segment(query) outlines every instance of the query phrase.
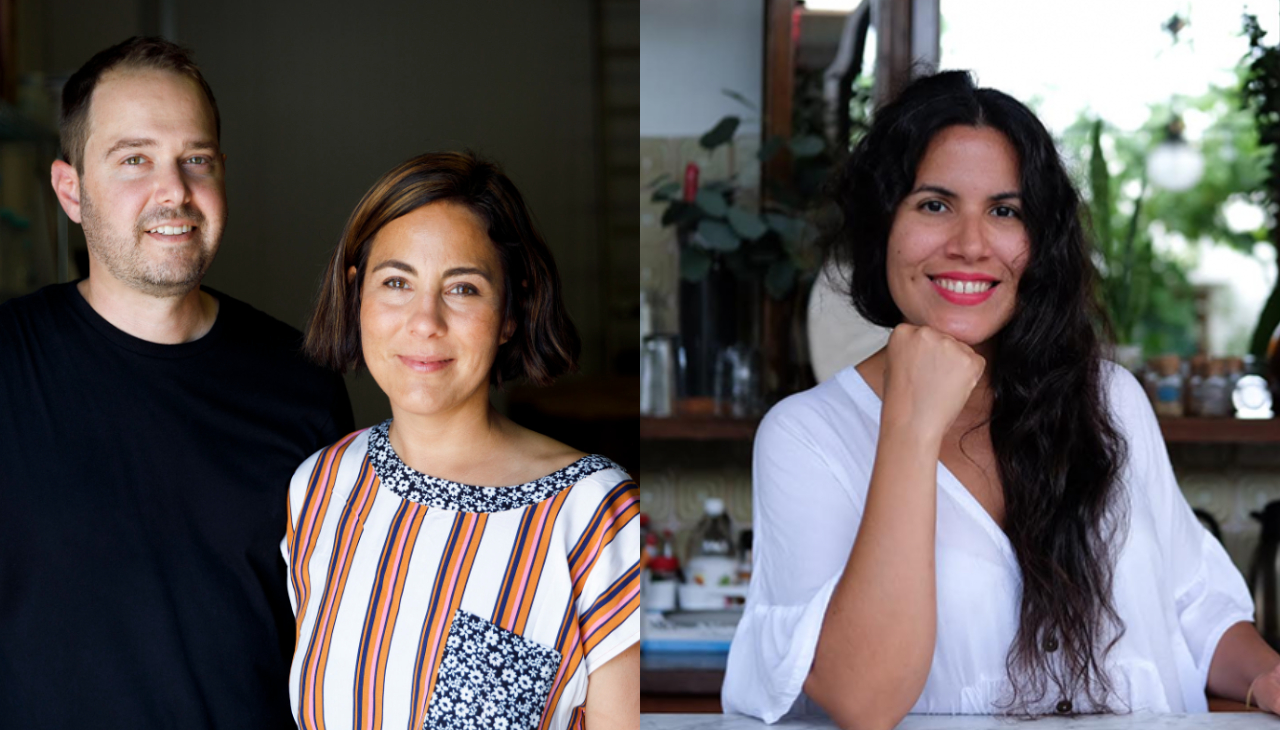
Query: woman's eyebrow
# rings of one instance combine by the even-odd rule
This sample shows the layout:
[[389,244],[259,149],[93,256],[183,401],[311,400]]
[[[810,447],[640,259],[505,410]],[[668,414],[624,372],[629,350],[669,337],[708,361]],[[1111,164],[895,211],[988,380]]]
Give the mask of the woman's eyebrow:
[[444,272],[443,278],[448,278],[456,276],[472,274],[477,275],[492,283],[492,277],[488,272],[480,268],[474,267],[455,267]]
[[416,268],[407,263],[394,259],[390,259],[377,264],[371,271],[371,273],[376,272],[384,268],[392,268],[400,270],[413,275],[417,274]]
[[[913,195],[924,192],[930,192],[944,197],[953,198],[957,197],[957,194],[946,188],[934,185],[924,184],[912,191],[909,195]],[[990,196],[989,200],[994,201],[1002,201],[1012,199],[1021,199],[1021,195],[1019,191],[1006,191]]]
[[953,191],[936,185],[924,184],[914,190],[909,194],[914,195],[923,192],[931,192],[945,197],[954,198],[958,196]]

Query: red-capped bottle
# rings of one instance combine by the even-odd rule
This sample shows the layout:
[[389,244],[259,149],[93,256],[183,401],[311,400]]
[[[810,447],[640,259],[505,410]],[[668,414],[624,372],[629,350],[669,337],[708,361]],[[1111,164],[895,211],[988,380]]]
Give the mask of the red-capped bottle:
[[682,198],[685,203],[692,203],[696,198],[700,172],[698,164],[691,162],[686,165],[684,180],[683,194]]

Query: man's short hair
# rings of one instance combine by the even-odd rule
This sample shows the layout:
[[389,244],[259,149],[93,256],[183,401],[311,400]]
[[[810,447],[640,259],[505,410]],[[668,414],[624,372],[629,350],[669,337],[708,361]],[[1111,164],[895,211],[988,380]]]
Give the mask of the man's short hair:
[[212,91],[191,57],[190,51],[163,38],[135,36],[96,54],[70,77],[63,88],[59,127],[63,158],[83,174],[84,155],[88,134],[90,103],[94,90],[105,73],[116,69],[169,71],[193,80],[203,91],[213,110],[216,134],[220,141],[220,114]]
[[[537,385],[549,385],[557,376],[576,370],[581,347],[578,333],[569,318],[561,296],[561,283],[553,258],[517,188],[497,166],[470,153],[428,153],[406,161],[382,176],[357,204],[330,259],[306,333],[305,350],[314,361],[343,373],[363,366],[360,327],[360,306],[365,269],[375,236],[386,224],[433,202],[450,201],[466,207],[481,220],[501,262],[505,308],[503,321],[516,323],[512,337],[499,348],[490,372],[490,383],[500,388],[506,382],[521,380]],[[347,273],[353,266],[357,273],[349,283]]]

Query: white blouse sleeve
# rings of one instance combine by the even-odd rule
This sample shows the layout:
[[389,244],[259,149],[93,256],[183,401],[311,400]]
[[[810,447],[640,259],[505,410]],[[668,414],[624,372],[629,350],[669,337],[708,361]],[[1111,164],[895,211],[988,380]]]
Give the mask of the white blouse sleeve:
[[827,604],[846,563],[863,511],[863,494],[851,488],[849,469],[837,456],[859,439],[851,433],[837,433],[823,416],[821,405],[800,395],[785,400],[767,414],[756,433],[753,464],[754,567],[746,606],[729,654],[722,699],[726,712],[752,715],[772,724],[788,712],[800,695],[812,663]]
[[1178,486],[1158,422],[1144,393],[1134,377],[1117,366],[1112,376],[1121,380],[1111,392],[1119,402],[1112,405],[1127,429],[1131,484],[1149,499],[1162,538],[1168,582],[1174,598],[1174,609],[1181,632],[1199,675],[1196,686],[1204,687],[1219,639],[1234,623],[1253,621],[1253,601],[1243,578],[1218,540],[1199,522]]

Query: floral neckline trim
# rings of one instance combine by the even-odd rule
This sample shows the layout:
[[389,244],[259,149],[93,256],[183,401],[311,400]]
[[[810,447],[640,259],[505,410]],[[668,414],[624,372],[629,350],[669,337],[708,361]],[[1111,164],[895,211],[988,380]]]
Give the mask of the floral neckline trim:
[[370,429],[368,441],[368,458],[382,485],[402,498],[441,509],[462,512],[501,512],[526,506],[545,500],[593,473],[620,466],[601,455],[589,455],[553,473],[522,485],[505,487],[484,487],[464,484],[423,474],[406,465],[395,452],[389,440],[390,419]]

